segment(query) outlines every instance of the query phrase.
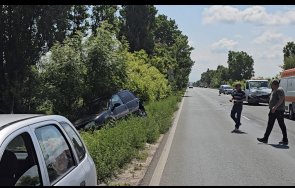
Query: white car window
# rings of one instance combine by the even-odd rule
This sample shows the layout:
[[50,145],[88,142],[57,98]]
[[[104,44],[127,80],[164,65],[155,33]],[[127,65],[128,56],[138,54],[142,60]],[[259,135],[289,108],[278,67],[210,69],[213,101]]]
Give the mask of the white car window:
[[71,140],[75,150],[78,156],[80,162],[81,161],[84,159],[85,155],[86,152],[83,144],[80,138],[79,137],[69,124],[65,123],[66,122],[62,122],[60,123],[65,130],[68,135],[69,136]]
[[32,143],[30,135],[27,133],[22,133],[14,138],[6,147],[0,161],[0,185],[3,186],[38,186],[42,185],[42,180],[41,178],[39,164],[36,155],[34,147]]
[[36,129],[35,132],[42,151],[45,161],[49,177],[51,184],[53,184],[62,177],[74,166],[74,162],[72,152],[71,154],[70,148],[62,134],[54,125],[49,125],[47,126],[41,127]]

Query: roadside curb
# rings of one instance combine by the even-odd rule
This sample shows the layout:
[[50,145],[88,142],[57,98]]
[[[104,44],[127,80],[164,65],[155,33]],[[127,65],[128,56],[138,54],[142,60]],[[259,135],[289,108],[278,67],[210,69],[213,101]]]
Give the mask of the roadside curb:
[[[178,111],[176,112],[176,116],[173,122],[172,126],[169,132],[168,138],[166,142],[163,150],[160,156],[160,158],[153,173],[152,177],[150,181],[149,186],[159,186],[162,175],[163,172],[169,155],[170,150],[173,140],[174,136],[178,123],[179,118],[181,113],[184,101],[185,98],[183,96],[181,103],[180,103]],[[184,96],[187,92],[187,89],[184,94]]]

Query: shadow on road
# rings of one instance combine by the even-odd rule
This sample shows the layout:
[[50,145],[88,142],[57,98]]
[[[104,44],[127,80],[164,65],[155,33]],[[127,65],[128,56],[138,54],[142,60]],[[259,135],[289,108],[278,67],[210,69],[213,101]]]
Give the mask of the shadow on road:
[[282,149],[289,149],[289,146],[288,145],[276,144],[267,144],[275,148]]
[[290,119],[290,118],[288,114],[286,114],[284,115],[285,119],[287,119],[293,121],[295,121],[295,120]]
[[254,104],[244,103],[244,105],[251,106],[268,106],[268,104]]
[[[287,149],[291,148],[287,145],[279,144],[266,144],[264,145],[269,145],[275,148],[280,149]],[[259,144],[263,145],[265,143],[256,143]]]
[[248,134],[246,132],[240,131],[231,131],[231,133],[240,134]]

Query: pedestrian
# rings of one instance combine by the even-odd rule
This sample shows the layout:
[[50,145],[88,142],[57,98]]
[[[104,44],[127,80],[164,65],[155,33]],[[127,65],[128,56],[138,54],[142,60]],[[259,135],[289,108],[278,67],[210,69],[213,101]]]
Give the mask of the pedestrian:
[[235,85],[235,89],[232,94],[232,99],[229,101],[231,102],[233,101],[234,103],[231,112],[231,118],[234,120],[235,124],[235,130],[234,128],[233,132],[239,132],[239,128],[241,125],[241,121],[240,123],[241,117],[241,115],[243,107],[243,101],[244,101],[246,97],[245,96],[245,92],[241,90],[241,85],[240,83],[236,83]]
[[280,87],[279,86],[279,82],[278,80],[274,80],[271,85],[272,91],[271,96],[270,94],[269,108],[270,110],[268,116],[268,122],[267,126],[266,131],[263,138],[257,138],[258,141],[264,143],[268,143],[268,139],[273,128],[276,118],[281,129],[283,135],[283,139],[278,143],[281,144],[288,145],[287,131],[286,128],[284,121],[285,103],[285,95],[284,90]]

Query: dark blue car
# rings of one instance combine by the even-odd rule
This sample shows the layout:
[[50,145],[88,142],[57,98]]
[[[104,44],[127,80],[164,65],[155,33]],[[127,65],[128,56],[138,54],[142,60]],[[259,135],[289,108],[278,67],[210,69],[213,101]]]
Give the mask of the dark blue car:
[[116,120],[127,116],[131,114],[135,114],[139,116],[146,116],[146,114],[142,101],[138,98],[131,92],[128,90],[123,90],[113,95],[112,96],[108,103],[107,108],[106,110],[98,114],[90,115],[80,119],[74,122],[76,129],[86,129],[86,130],[94,127],[96,128],[100,128],[104,125],[103,124],[109,121],[116,121]]

